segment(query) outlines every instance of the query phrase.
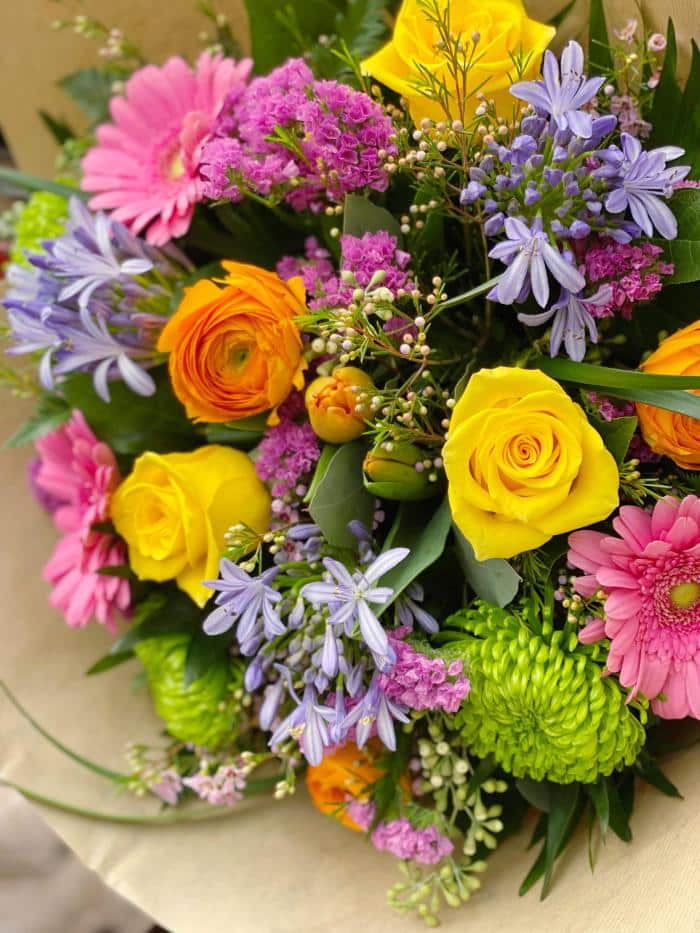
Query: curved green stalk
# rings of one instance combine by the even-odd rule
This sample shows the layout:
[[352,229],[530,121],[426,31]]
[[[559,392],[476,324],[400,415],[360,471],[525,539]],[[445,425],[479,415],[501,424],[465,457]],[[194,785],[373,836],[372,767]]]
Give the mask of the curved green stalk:
[[[116,814],[85,808],[49,797],[6,779],[0,777],[0,785],[14,790],[32,802],[72,815],[99,822],[126,825],[158,826],[206,820],[230,816],[235,813],[235,807],[201,807],[178,810],[173,809],[160,814],[142,815]],[[277,776],[249,782],[244,791],[246,798],[273,788],[278,780]]]
[[44,729],[19,702],[4,681],[0,680],[0,689],[19,713],[30,725],[37,732],[58,750],[76,763],[98,775],[119,784],[126,784],[131,779],[130,775],[111,770],[91,761],[68,747]]

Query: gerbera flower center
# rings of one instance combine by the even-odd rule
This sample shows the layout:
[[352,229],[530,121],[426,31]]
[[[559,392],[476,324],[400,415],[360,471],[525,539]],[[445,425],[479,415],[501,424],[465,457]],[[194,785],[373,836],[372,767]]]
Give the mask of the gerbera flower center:
[[688,609],[696,605],[700,600],[700,582],[694,581],[688,581],[672,586],[669,592],[669,596],[672,603],[677,607],[681,609]]

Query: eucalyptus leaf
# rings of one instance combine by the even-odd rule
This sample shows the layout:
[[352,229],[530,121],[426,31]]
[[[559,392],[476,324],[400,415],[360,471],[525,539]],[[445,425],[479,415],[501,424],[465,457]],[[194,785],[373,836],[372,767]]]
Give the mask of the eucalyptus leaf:
[[479,598],[503,608],[509,604],[517,594],[521,580],[520,576],[506,560],[499,558],[477,561],[473,548],[458,528],[454,526],[458,557],[466,580]]
[[[396,518],[387,538],[384,550],[395,547],[406,547],[410,549],[410,554],[381,579],[380,585],[392,587],[394,593],[391,602],[416,578],[442,555],[451,526],[451,515],[448,501],[446,497],[437,509],[424,504],[410,503],[403,503],[398,510]],[[378,614],[386,610],[390,602],[379,609]]]
[[357,541],[348,528],[350,521],[357,520],[371,530],[375,499],[365,490],[362,466],[365,454],[365,448],[363,442],[357,441],[340,446],[332,456],[322,478],[317,485],[309,505],[309,511],[313,519],[319,526],[325,539],[333,546],[355,548]]
[[400,239],[401,235],[399,223],[393,214],[362,196],[350,194],[345,197],[343,216],[343,233],[359,237],[368,232],[386,231]]

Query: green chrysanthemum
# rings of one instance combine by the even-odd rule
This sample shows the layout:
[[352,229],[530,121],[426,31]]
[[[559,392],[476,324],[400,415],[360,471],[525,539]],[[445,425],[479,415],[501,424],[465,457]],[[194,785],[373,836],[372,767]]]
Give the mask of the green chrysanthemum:
[[134,648],[146,671],[156,711],[164,721],[168,732],[177,739],[211,750],[233,742],[239,734],[242,715],[242,697],[243,663],[233,660],[229,666],[217,665],[187,687],[184,683],[184,674],[189,637],[184,634],[140,641]]
[[[482,757],[492,754],[505,769],[517,777],[527,776],[537,780],[548,779],[557,783],[591,782],[633,762],[645,741],[645,729],[629,707],[617,682],[601,676],[602,669],[590,648],[580,645],[575,632],[554,631],[547,616],[536,631],[523,620],[505,610],[484,603],[458,613],[447,622],[470,633],[447,646],[444,653],[464,659],[472,690],[453,720],[473,752]],[[634,704],[644,717],[644,709],[638,702]]]
[[41,191],[33,193],[21,213],[15,231],[15,237],[10,260],[25,266],[29,266],[26,253],[43,253],[42,240],[57,238],[63,233],[68,215],[68,202],[66,198],[54,193]]

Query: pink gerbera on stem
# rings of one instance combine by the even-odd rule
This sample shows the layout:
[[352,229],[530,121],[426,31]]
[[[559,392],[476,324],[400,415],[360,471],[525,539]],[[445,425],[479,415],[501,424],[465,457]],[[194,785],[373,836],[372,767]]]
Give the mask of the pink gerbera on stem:
[[663,718],[700,717],[700,499],[693,494],[681,500],[668,496],[658,501],[651,513],[635,506],[623,506],[613,523],[617,536],[586,530],[569,535],[569,562],[586,573],[575,581],[575,588],[583,597],[592,597],[601,591],[605,598],[603,619],[594,619],[580,633],[581,641],[589,643],[605,637],[611,639],[607,668],[619,674],[620,684],[632,688],[631,697],[640,692],[652,700],[652,709]]
[[123,577],[104,573],[105,568],[125,565],[127,561],[126,546],[116,535],[96,529],[94,525],[108,521],[110,498],[121,479],[113,451],[95,436],[81,412],[74,410],[68,422],[41,438],[36,445],[40,461],[32,479],[40,492],[51,497],[54,522],[62,534],[44,571],[44,578],[53,585],[49,603],[63,613],[68,625],[82,628],[93,618],[115,632],[117,614],[128,611],[131,595],[129,581]]
[[171,58],[161,67],[149,65],[135,72],[126,84],[124,95],[113,99],[110,106],[113,123],[100,126],[97,131],[97,143],[83,159],[83,190],[98,193],[90,201],[91,209],[114,210],[113,217],[137,233],[147,228],[146,239],[156,246],[187,233],[195,204],[202,199],[199,169],[202,148],[226,98],[245,87],[253,63],[248,58],[239,62],[204,52],[193,69],[180,57]]

